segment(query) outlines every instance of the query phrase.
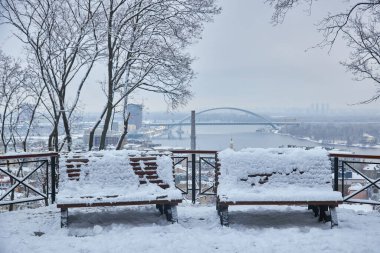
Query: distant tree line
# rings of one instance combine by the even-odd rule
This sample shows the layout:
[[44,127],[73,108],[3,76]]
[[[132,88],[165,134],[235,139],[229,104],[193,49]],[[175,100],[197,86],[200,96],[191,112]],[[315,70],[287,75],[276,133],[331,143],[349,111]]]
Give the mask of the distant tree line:
[[[317,141],[322,141],[326,143],[330,143],[339,141],[343,142],[347,145],[358,144],[377,144],[380,139],[380,124],[338,124],[330,123],[324,124],[320,123],[316,124],[309,124],[305,123],[297,126],[295,125],[291,125],[285,126],[280,129],[280,133],[290,134],[290,135],[302,138],[310,138]],[[369,136],[375,137],[373,138],[365,138]]]
[[[48,141],[48,150],[72,150],[72,124],[80,110],[81,95],[95,89],[102,89],[106,101],[97,121],[90,132],[89,150],[93,149],[93,141],[95,130],[101,127],[100,149],[104,149],[106,137],[115,114],[122,114],[125,124],[121,139],[126,135],[128,120],[126,107],[129,96],[138,90],[162,94],[166,103],[172,108],[185,104],[191,96],[190,83],[195,76],[191,66],[193,59],[185,49],[200,38],[204,23],[212,21],[213,16],[221,11],[214,0],[0,0],[0,23],[10,29],[16,39],[22,43],[25,50],[19,53],[23,56],[18,60],[0,51],[0,129],[1,143],[5,152],[21,147],[26,152],[28,137],[41,120],[49,122],[51,129]],[[104,78],[95,82],[89,81],[97,70],[101,69]],[[24,132],[20,132],[21,125]]]

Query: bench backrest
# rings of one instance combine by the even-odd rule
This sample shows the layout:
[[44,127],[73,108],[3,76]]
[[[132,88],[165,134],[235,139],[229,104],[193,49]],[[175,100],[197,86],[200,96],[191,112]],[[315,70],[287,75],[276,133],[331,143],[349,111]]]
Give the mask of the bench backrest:
[[[174,179],[173,174],[172,163],[171,159],[167,157],[155,156],[151,156],[149,157],[130,157],[130,161],[129,163],[132,167],[135,174],[139,176],[140,184],[154,183],[164,189],[169,188],[171,184],[170,184]],[[172,169],[165,169],[171,171],[171,175],[167,176],[159,172],[163,172],[166,170],[163,168],[167,168],[169,167]],[[167,163],[168,161],[171,163],[164,165],[160,168],[158,164]]]
[[89,161],[89,159],[87,158],[85,158],[79,155],[75,156],[73,156],[69,158],[67,157],[66,156],[64,160],[62,160],[64,164],[60,164],[65,166],[65,171],[69,180],[79,180],[80,178],[82,168],[87,166]]
[[258,149],[247,149],[237,152],[230,150],[226,150],[219,153],[221,166],[218,178],[218,184],[243,185],[248,185],[254,187],[258,187],[262,186],[269,187],[279,187],[287,185],[295,185],[317,187],[322,187],[331,186],[331,164],[326,150],[318,148],[307,150],[299,148],[288,148],[266,149],[256,148]]
[[171,158],[167,156],[151,156],[147,157],[139,156],[131,156],[129,153],[121,151],[106,151],[102,152],[92,152],[80,154],[68,154],[60,157],[60,180],[63,187],[69,182],[69,184],[84,184],[82,185],[96,184],[100,187],[120,187],[124,188],[126,185],[135,189],[140,185],[151,184],[155,184],[164,189],[168,188],[174,185],[172,162]]

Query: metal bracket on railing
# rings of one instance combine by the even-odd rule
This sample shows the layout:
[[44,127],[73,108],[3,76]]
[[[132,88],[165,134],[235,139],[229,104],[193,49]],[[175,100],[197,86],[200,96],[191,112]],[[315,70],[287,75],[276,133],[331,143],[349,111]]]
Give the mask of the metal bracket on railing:
[[[181,156],[172,156],[173,162],[173,170],[175,167],[175,165],[179,164],[186,160],[186,191],[177,186],[175,186],[187,195],[191,189],[191,197],[192,203],[195,203],[197,198],[201,195],[216,195],[216,191],[215,189],[216,185],[214,181],[212,186],[202,189],[202,172],[203,168],[202,166],[202,162],[212,167],[212,174],[214,174],[209,177],[215,181],[215,172],[217,167],[217,151],[191,150],[176,150],[171,153]],[[189,164],[191,164],[191,180],[189,177]],[[207,156],[203,157],[200,155],[214,155],[214,157]],[[209,159],[215,159],[214,163],[210,162]],[[189,188],[189,181],[191,181],[191,188]],[[197,165],[198,166],[198,174],[197,172]],[[197,179],[197,174],[199,175]],[[212,190],[212,192],[208,191]]]
[[[351,162],[343,161],[342,163],[343,169],[345,164],[346,165],[352,170],[361,176],[367,181],[370,183],[349,195],[344,197],[344,201],[348,201],[347,202],[355,196],[372,186],[374,186],[378,189],[380,189],[380,186],[377,185],[378,182],[380,182],[380,178],[373,180],[368,177],[358,170],[356,169],[348,163],[363,163],[361,162]],[[380,163],[370,163],[373,164],[380,164]],[[378,204],[380,205],[380,201]],[[344,176],[341,177],[344,178]]]
[[[45,153],[30,153],[6,155],[0,155],[0,173],[8,177],[11,184],[0,197],[0,206],[10,205],[12,209],[12,205],[17,204],[37,201],[44,200],[46,205],[48,205],[49,194],[51,194],[52,204],[55,200],[56,182],[56,175],[55,170],[58,153],[52,152]],[[12,172],[11,166],[19,165],[19,171],[22,169],[24,164],[31,164],[36,163],[36,167],[31,170],[26,176],[21,176],[17,173]],[[18,190],[21,186],[26,192],[31,192],[36,195],[30,197],[28,193],[25,198],[14,198],[14,192]],[[44,167],[42,189],[32,183],[37,179],[32,177],[38,177],[37,172],[43,170]],[[50,175],[49,174],[49,156],[50,158]],[[52,178],[49,181],[49,175]],[[48,190],[50,186],[51,191]]]
[[176,178],[176,174],[175,171],[176,165],[181,164],[184,162],[186,163],[186,190],[185,190],[180,187],[179,187],[177,183],[175,183],[175,187],[180,190],[183,194],[188,194],[189,190],[188,177],[189,173],[188,170],[188,166],[189,160],[188,162],[188,157],[174,156],[172,156],[173,164],[173,172]]
[[[379,162],[373,162],[380,160],[380,156],[368,155],[344,154],[330,154],[330,157],[333,158],[334,182],[334,190],[337,191],[339,190],[339,174],[341,174],[341,189],[343,200],[344,202],[365,204],[380,205],[380,201],[369,199],[355,199],[354,197],[368,189],[373,186],[380,190],[380,186],[378,183],[380,182],[380,178],[373,179],[355,167],[354,164],[374,164],[379,165]],[[346,171],[352,171],[361,176],[368,183],[361,187],[357,190],[348,195],[345,195],[345,189],[346,181],[351,179],[346,177]],[[357,160],[362,159],[359,161]]]

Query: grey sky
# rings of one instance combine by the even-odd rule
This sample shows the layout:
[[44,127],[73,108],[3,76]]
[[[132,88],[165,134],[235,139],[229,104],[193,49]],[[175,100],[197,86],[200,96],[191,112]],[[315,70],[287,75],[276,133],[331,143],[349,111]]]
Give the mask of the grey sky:
[[[306,6],[290,12],[283,25],[273,27],[270,23],[272,9],[260,1],[242,0],[233,1],[229,0],[220,1],[223,8],[222,14],[217,16],[214,23],[208,24],[204,32],[203,40],[193,47],[191,52],[200,59],[193,65],[198,74],[198,78],[193,83],[194,99],[183,109],[188,110],[228,105],[247,108],[264,107],[307,107],[313,103],[329,103],[331,107],[336,107],[340,108],[367,98],[373,94],[375,88],[371,82],[363,83],[352,81],[352,75],[346,72],[343,66],[339,65],[339,61],[345,59],[348,52],[343,43],[338,43],[330,54],[325,50],[316,49],[304,51],[321,40],[321,36],[316,30],[315,24],[330,10],[341,8],[340,1],[323,1],[317,2],[313,8],[311,17],[305,10]],[[145,101],[146,105],[156,108],[157,102],[148,97]],[[362,108],[373,108],[378,106],[374,103]],[[332,6],[331,2],[335,2],[336,6]],[[328,2],[329,10],[326,4]]]
[[[275,27],[269,24],[273,10],[262,1],[242,0],[220,0],[219,2],[223,9],[222,13],[216,17],[214,23],[206,24],[206,28],[203,34],[203,39],[190,49],[191,54],[199,59],[193,65],[198,75],[196,80],[192,84],[194,96],[188,105],[178,110],[184,111],[205,109],[210,107],[231,106],[252,109],[259,108],[308,107],[313,103],[329,103],[331,108],[344,108],[353,103],[369,98],[375,92],[375,86],[370,82],[353,82],[351,73],[347,72],[338,62],[345,59],[348,51],[342,42],[338,43],[328,56],[327,50],[313,49],[305,52],[306,49],[316,44],[322,37],[316,30],[315,24],[329,11],[333,11],[342,7],[341,1],[318,1],[314,6],[310,17],[305,10],[307,6],[291,11],[283,24]],[[131,99],[135,102],[144,102],[146,109],[152,112],[166,110],[167,107],[160,96],[143,93],[139,93]],[[100,111],[103,106],[101,92],[92,89],[87,94],[83,94],[82,103],[87,111]],[[373,103],[369,105],[361,105],[362,109],[376,108],[379,104]],[[0,36],[0,45],[8,47],[10,43],[4,43],[4,36]]]

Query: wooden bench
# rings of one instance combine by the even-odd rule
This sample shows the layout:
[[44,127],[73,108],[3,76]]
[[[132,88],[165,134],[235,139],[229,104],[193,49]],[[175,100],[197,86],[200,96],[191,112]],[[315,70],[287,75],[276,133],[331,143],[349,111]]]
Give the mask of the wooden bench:
[[178,219],[176,206],[182,202],[182,196],[180,191],[174,187],[174,182],[171,158],[166,156],[132,157],[122,151],[112,151],[108,153],[104,152],[92,153],[78,155],[76,154],[70,154],[60,158],[60,178],[59,191],[57,197],[57,207],[61,209],[61,226],[65,228],[68,224],[68,208],[142,205],[154,204],[161,214],[165,214],[168,221],[176,222]]
[[304,150],[302,149],[248,149],[240,152],[236,152],[232,150],[227,150],[219,153],[220,163],[220,170],[216,172],[217,198],[217,208],[221,224],[225,226],[229,226],[228,207],[232,205],[307,205],[308,209],[312,209],[316,217],[319,216],[319,221],[331,221],[331,227],[338,225],[337,213],[335,208],[344,201],[343,200],[340,192],[333,191],[332,186],[331,165],[326,151],[321,149]]

